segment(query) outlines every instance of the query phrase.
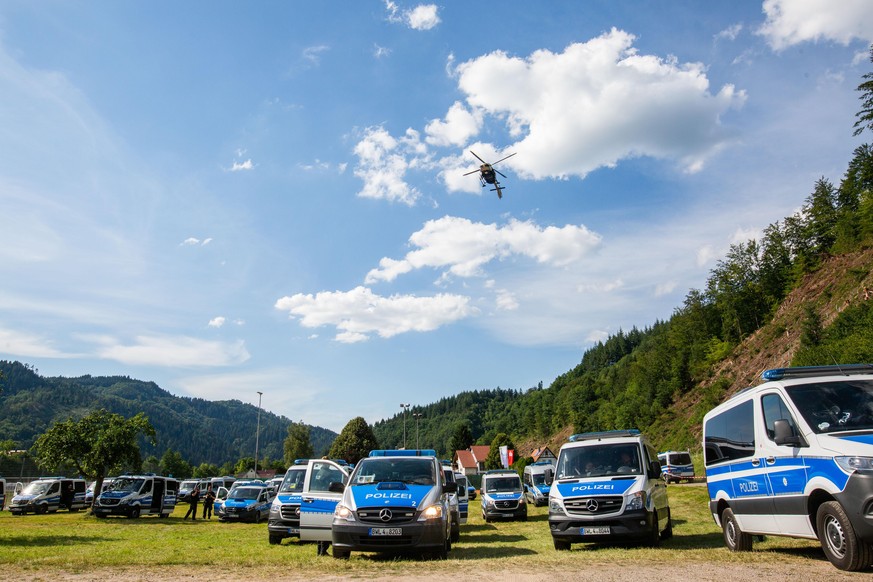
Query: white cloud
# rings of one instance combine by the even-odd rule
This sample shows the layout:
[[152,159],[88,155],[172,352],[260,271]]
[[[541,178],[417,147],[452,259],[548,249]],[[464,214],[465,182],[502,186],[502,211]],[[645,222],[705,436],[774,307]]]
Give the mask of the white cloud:
[[0,354],[25,358],[34,358],[38,357],[53,358],[69,358],[75,356],[66,354],[52,347],[51,340],[33,334],[0,328]]
[[511,220],[505,225],[475,223],[465,218],[446,216],[440,219],[428,221],[421,229],[410,236],[409,243],[417,249],[410,252],[400,261],[386,257],[380,260],[379,267],[370,271],[366,277],[366,283],[371,284],[380,281],[392,281],[402,274],[421,268],[446,268],[453,276],[467,277],[479,275],[482,266],[495,259],[504,259],[514,255],[535,259],[538,263],[561,267],[576,262],[600,244],[601,237],[583,226],[567,225],[560,228],[552,226],[541,227],[530,221]]
[[440,146],[462,146],[480,131],[482,124],[482,114],[477,111],[470,112],[461,102],[455,102],[445,116],[445,122],[435,118],[425,127],[426,141],[429,145]]
[[222,316],[219,316],[212,319],[208,322],[208,327],[221,328],[226,322],[226,318]]
[[391,54],[391,50],[389,48],[383,47],[377,44],[374,44],[374,49],[373,53],[374,57],[378,59],[389,56]]
[[241,162],[234,161],[229,171],[235,172],[240,171],[249,171],[253,169],[254,165],[251,159],[246,160]]
[[363,139],[355,146],[354,151],[359,161],[354,173],[364,181],[364,187],[357,195],[364,198],[383,199],[393,202],[398,202],[412,206],[422,194],[403,179],[407,171],[424,153],[424,147],[416,131],[409,129],[403,138],[397,139],[393,137],[382,127],[371,127],[365,131]]
[[716,34],[715,37],[716,40],[724,39],[731,40],[731,41],[735,40],[743,28],[743,25],[739,23],[732,25]]
[[441,21],[438,14],[438,7],[433,4],[421,4],[410,10],[401,10],[397,4],[391,0],[386,0],[385,5],[388,12],[388,21],[394,23],[404,24],[415,30],[429,30],[437,26]]
[[103,344],[95,351],[100,358],[118,361],[130,365],[151,365],[165,367],[198,367],[225,366],[239,364],[248,360],[250,356],[243,341],[228,342],[210,341],[184,336],[154,336],[137,336],[131,344],[126,345],[112,337],[92,338]]
[[213,239],[210,237],[202,240],[195,237],[189,237],[184,240],[179,246],[205,246],[211,243]]
[[621,288],[625,285],[621,279],[615,279],[615,280],[603,283],[588,283],[580,284],[576,289],[581,293],[608,293]]
[[506,164],[528,178],[583,176],[600,167],[616,165],[621,159],[639,156],[678,160],[688,169],[695,170],[731,138],[719,120],[727,110],[743,105],[745,94],[728,84],[712,95],[703,65],[639,54],[633,46],[634,36],[614,28],[608,33],[584,43],[570,44],[561,54],[539,49],[524,60],[499,51],[459,64],[457,69],[459,89],[467,96],[467,105],[504,120],[509,132],[520,140],[510,148],[519,153]]
[[519,303],[516,298],[515,294],[508,290],[504,289],[501,289],[497,291],[495,304],[498,309],[504,311],[513,311],[519,309]]
[[832,41],[845,45],[856,39],[870,43],[873,39],[873,8],[869,0],[841,0],[837,2],[830,0],[764,0],[763,10],[767,17],[766,21],[757,32],[765,37],[772,48],[777,51],[804,42]]
[[370,289],[360,286],[350,291],[322,292],[315,294],[297,294],[280,298],[275,305],[277,309],[288,312],[290,316],[300,318],[300,324],[308,328],[315,328],[325,325],[335,326],[338,331],[335,340],[344,343],[352,343],[366,340],[373,332],[384,338],[411,331],[432,331],[442,326],[475,314],[476,310],[468,305],[470,298],[458,295],[442,294],[430,297],[417,297],[410,295],[395,295],[385,297],[374,294]]
[[317,45],[313,46],[307,47],[302,51],[302,59],[311,66],[316,66],[320,64],[321,54],[329,50],[330,47],[326,45]]

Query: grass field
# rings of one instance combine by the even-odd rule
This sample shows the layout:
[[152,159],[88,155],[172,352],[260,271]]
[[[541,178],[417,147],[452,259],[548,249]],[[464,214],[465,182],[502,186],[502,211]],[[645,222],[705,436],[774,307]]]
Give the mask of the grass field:
[[13,571],[32,579],[52,579],[56,573],[78,573],[87,579],[87,573],[115,569],[187,571],[245,572],[254,578],[305,572],[306,576],[370,578],[388,576],[421,576],[425,573],[503,571],[510,569],[532,572],[629,564],[671,567],[716,569],[731,564],[795,566],[801,571],[810,564],[840,577],[844,574],[829,565],[816,542],[773,537],[757,544],[751,553],[732,553],[724,548],[721,534],[708,513],[706,487],[690,485],[672,485],[668,488],[674,523],[674,537],[657,548],[574,545],[571,552],[555,552],[548,528],[546,508],[531,508],[528,522],[483,523],[477,498],[471,505],[470,518],[445,562],[422,561],[414,557],[385,557],[377,554],[353,553],[350,561],[316,556],[316,546],[286,539],[280,546],[268,545],[266,525],[181,519],[188,507],[182,504],[168,520],[154,517],[97,519],[83,512],[42,515],[13,516],[7,511],[0,512],[0,571]]

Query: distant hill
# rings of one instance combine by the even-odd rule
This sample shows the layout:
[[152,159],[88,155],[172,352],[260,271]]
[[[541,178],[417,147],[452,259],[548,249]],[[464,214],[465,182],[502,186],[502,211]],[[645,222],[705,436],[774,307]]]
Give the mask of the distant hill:
[[[143,411],[157,431],[157,446],[143,445],[142,456],[154,455],[159,459],[168,448],[179,452],[183,458],[194,466],[204,462],[219,465],[245,457],[254,457],[258,407],[237,400],[217,401],[174,396],[154,383],[137,380],[122,376],[104,377],[85,376],[74,378],[40,376],[33,368],[20,362],[0,361],[0,369],[4,377],[0,399],[0,440],[12,439],[18,448],[29,449],[35,439],[54,423],[83,415],[93,410],[102,408],[129,417]],[[259,458],[282,459],[284,440],[291,420],[263,410],[260,417]],[[313,448],[318,455],[326,451],[338,434],[327,429],[311,426],[310,431]]]

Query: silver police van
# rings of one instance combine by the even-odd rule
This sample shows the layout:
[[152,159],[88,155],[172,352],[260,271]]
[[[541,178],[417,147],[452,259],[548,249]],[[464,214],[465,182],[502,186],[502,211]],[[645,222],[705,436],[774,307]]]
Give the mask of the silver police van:
[[766,534],[819,540],[826,556],[838,569],[854,571],[873,565],[873,364],[775,369],[764,371],[763,378],[766,382],[740,392],[705,415],[703,427],[704,459],[712,516],[722,529],[726,546],[733,551],[749,551],[752,547],[754,536]]

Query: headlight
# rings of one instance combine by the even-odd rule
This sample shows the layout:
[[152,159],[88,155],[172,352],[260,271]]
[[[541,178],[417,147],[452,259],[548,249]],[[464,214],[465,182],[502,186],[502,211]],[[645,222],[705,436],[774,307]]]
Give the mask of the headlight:
[[551,498],[550,496],[549,503],[549,511],[553,513],[559,513],[563,514],[564,510],[563,506],[561,502],[558,498]]
[[519,505],[524,505],[526,502],[524,496],[523,496],[518,499]]
[[640,510],[645,508],[645,504],[646,496],[645,492],[637,492],[629,496],[625,510],[627,511],[636,510]]
[[342,520],[348,522],[354,522],[356,521],[354,513],[350,508],[342,504],[338,504],[335,510],[334,515],[334,519]]
[[835,460],[840,467],[845,471],[849,473],[856,471],[873,471],[873,457],[861,457],[855,456],[853,457],[844,456],[840,457],[835,457]]
[[442,518],[443,514],[443,510],[441,505],[433,505],[428,507],[424,510],[419,518],[419,521],[422,521]]

